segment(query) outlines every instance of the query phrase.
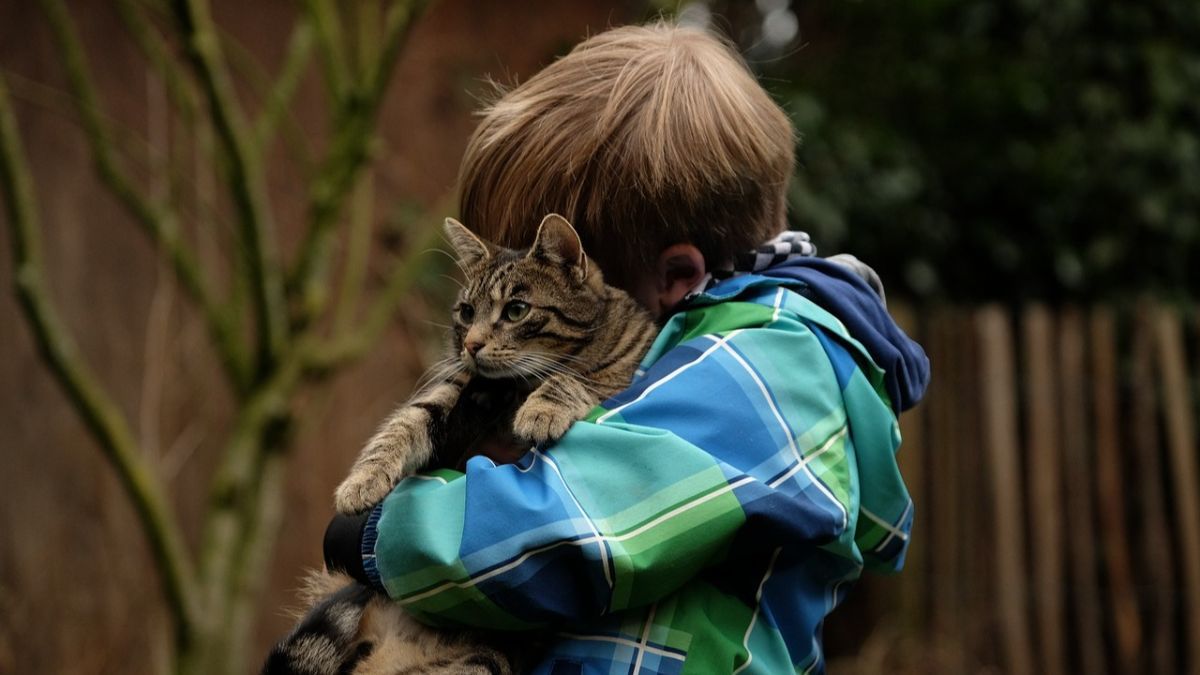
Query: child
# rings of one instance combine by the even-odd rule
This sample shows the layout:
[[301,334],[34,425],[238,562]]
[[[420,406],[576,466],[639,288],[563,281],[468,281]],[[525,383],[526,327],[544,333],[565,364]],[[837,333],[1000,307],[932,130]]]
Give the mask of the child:
[[542,216],[555,211],[570,219],[610,283],[628,289],[664,324],[632,385],[577,424],[554,446],[532,449],[513,465],[474,457],[463,474],[445,471],[402,481],[360,528],[332,528],[327,553],[333,566],[354,570],[419,618],[437,624],[505,630],[548,629],[552,640],[535,673],[769,673],[822,671],[821,624],[865,566],[889,571],[901,567],[913,510],[893,457],[900,441],[896,414],[921,398],[929,372],[925,355],[890,320],[879,297],[852,266],[815,258],[806,238],[785,230],[785,193],[794,158],[791,124],[728,46],[702,31],[659,24],[611,30],[591,38],[489,107],[471,141],[461,168],[462,220],[484,237],[510,247],[527,247]]

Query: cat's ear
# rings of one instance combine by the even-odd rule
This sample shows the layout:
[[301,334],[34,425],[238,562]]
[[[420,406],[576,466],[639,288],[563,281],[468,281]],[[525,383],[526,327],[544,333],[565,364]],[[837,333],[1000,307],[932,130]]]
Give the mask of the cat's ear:
[[481,239],[461,223],[453,218],[445,218],[444,231],[447,239],[455,251],[460,262],[465,266],[471,266],[492,256],[492,246]]
[[566,219],[557,214],[550,214],[545,217],[540,225],[533,245],[530,250],[529,256],[542,257],[556,263],[578,267],[586,275],[587,261],[583,251],[582,243],[576,231]]

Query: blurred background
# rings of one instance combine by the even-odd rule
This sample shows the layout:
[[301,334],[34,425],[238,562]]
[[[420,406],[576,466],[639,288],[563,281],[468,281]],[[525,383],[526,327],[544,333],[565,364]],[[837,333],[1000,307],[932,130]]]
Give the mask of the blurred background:
[[292,1],[0,0],[0,284],[0,673],[247,672],[286,629],[304,569],[318,564],[331,493],[369,433],[436,356],[451,285],[448,259],[435,253],[437,223],[454,209],[454,173],[490,77],[505,84],[531,75],[588,34],[665,14],[727,34],[796,123],[799,156],[790,195],[792,224],[810,232],[823,254],[851,251],[882,273],[893,312],[930,353],[935,379],[925,403],[903,417],[901,461],[918,510],[907,567],[896,577],[866,579],[825,626],[831,673],[1200,672],[1200,478],[1196,422],[1200,408],[1200,5],[1190,0],[1109,1],[923,0],[904,3],[760,1]]

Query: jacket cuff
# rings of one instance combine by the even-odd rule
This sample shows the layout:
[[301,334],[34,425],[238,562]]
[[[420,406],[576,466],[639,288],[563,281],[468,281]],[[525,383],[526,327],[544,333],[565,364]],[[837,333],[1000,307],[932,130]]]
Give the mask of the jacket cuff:
[[379,589],[383,588],[375,564],[374,547],[377,536],[376,528],[382,508],[380,504],[367,513],[352,515],[337,515],[330,522],[325,532],[323,546],[325,565],[328,570],[343,572],[362,584]]
[[369,586],[381,591],[385,590],[377,567],[375,549],[377,538],[377,527],[383,511],[383,503],[380,503],[369,512],[363,527],[360,543],[360,560],[364,571],[365,583]]

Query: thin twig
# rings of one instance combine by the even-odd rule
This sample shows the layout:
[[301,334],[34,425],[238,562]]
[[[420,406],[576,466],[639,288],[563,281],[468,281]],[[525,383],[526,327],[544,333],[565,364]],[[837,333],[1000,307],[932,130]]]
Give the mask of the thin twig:
[[229,184],[242,232],[242,242],[252,284],[252,294],[259,338],[258,359],[259,374],[266,372],[283,351],[287,337],[283,288],[277,256],[273,221],[259,154],[251,130],[237,100],[207,3],[203,0],[175,0],[172,4],[192,64],[199,76],[218,135],[228,156]]
[[[278,85],[278,78],[267,71],[256,55],[230,32],[219,25],[214,25],[218,39],[227,56],[230,71],[241,79],[247,86],[246,90],[256,98],[249,102],[248,110],[255,103],[261,104],[260,117],[271,99],[271,93]],[[291,110],[285,105],[274,123],[285,142],[285,146],[292,160],[307,170],[311,165],[311,150],[306,133]],[[145,10],[154,14],[168,26],[173,25],[175,17],[166,3],[149,0],[140,0]],[[307,54],[303,66],[298,66],[301,79],[307,64]],[[294,44],[290,41],[287,54],[291,53]],[[257,120],[255,126],[255,136],[258,140]],[[285,61],[290,57],[285,54]]]
[[340,295],[334,311],[333,330],[338,333],[347,330],[357,313],[359,300],[363,292],[363,282],[366,274],[370,252],[373,216],[374,182],[369,173],[356,187],[352,198],[347,250],[340,285]]
[[340,21],[335,4],[329,0],[307,0],[306,7],[316,29],[326,86],[335,107],[339,105],[345,95],[348,82],[348,73]]
[[158,78],[163,82],[173,103],[189,127],[194,123],[198,116],[199,110],[198,96],[194,84],[178,66],[163,38],[147,20],[138,6],[136,0],[118,0],[116,5],[119,16]]
[[161,483],[147,466],[122,412],[103,389],[83,360],[74,341],[64,327],[46,292],[40,242],[40,224],[34,200],[32,182],[4,81],[0,78],[0,177],[12,241],[15,289],[41,354],[82,419],[99,443],[101,449],[131,499],[161,576],[164,593],[176,625],[176,642],[185,643],[191,639],[196,620],[194,604],[196,585],[179,526],[161,490]]
[[338,335],[324,343],[312,340],[307,349],[301,350],[305,357],[305,366],[309,376],[322,376],[361,357],[375,344],[389,324],[397,306],[411,287],[414,281],[426,267],[427,260],[423,252],[440,240],[441,227],[428,226],[421,234],[421,238],[413,242],[404,258],[395,264],[384,287],[374,299],[358,329]]
[[77,108],[99,175],[110,191],[126,208],[156,244],[165,252],[180,283],[202,311],[220,361],[231,379],[240,387],[244,384],[246,367],[233,318],[222,310],[211,292],[209,282],[181,236],[177,217],[166,203],[150,203],[118,164],[110,129],[101,111],[99,99],[91,81],[86,57],[72,19],[61,0],[41,0],[41,5],[48,19],[61,52]]
[[[149,139],[101,112],[102,123],[112,132],[112,151],[117,162],[129,164],[134,172],[165,172],[169,183],[169,190],[182,222],[194,222],[197,234],[204,234],[208,225],[228,227],[215,205],[210,190],[206,192],[198,189],[206,180],[198,173],[189,173],[175,162],[153,166],[146,156],[156,153],[156,149]],[[61,116],[87,134],[78,112],[78,101],[72,93],[20,75],[11,71],[5,73],[11,98],[17,102],[27,103]],[[190,134],[196,138],[195,162],[198,167],[211,167],[211,143],[201,140],[210,135],[207,125],[202,123],[183,132],[176,130],[177,137],[186,137]],[[190,191],[202,193],[195,196],[191,210],[187,209],[179,195]],[[198,269],[212,269],[212,256],[197,255]],[[223,313],[232,316],[239,314],[230,306]]]
[[280,73],[268,94],[262,111],[255,124],[254,130],[255,140],[260,152],[265,152],[280,121],[288,111],[288,105],[294,96],[308,65],[315,33],[311,18],[305,16],[301,16],[292,32]]
[[361,171],[367,163],[377,115],[400,52],[417,18],[428,4],[428,0],[410,0],[396,3],[389,9],[382,49],[378,59],[364,70],[360,83],[347,97],[335,118],[336,129],[330,152],[319,171],[310,194],[309,225],[299,249],[297,262],[289,277],[289,288],[298,293],[300,300],[300,315],[295,320],[303,326],[320,314],[328,300],[328,285],[325,280],[334,241],[335,227],[342,205]]

